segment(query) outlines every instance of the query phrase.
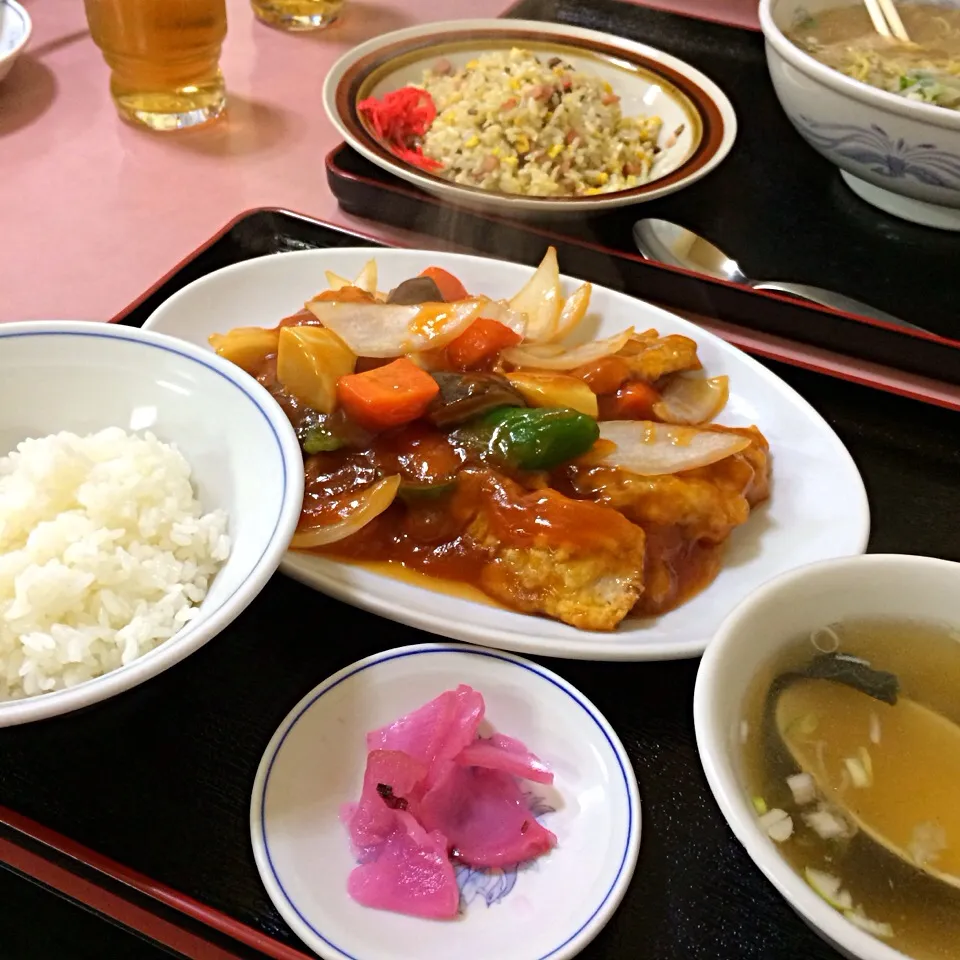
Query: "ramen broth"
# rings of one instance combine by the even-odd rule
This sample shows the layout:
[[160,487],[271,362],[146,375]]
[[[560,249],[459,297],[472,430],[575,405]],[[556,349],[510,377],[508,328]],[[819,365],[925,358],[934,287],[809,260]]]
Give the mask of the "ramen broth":
[[827,9],[806,17],[785,33],[792,42],[824,64],[867,84],[914,100],[930,103],[951,109],[960,109],[960,8],[920,3],[898,3],[897,8],[912,43],[905,44],[877,34],[864,4],[858,3],[853,5]]
[[[956,960],[960,955],[960,889],[913,866],[917,862],[960,880],[960,631],[925,622],[860,620],[834,625],[797,640],[752,686],[741,732],[746,787],[762,822],[788,862],[822,895],[842,912],[855,913],[852,921],[915,960]],[[895,706],[836,680],[803,676],[818,657],[837,652],[868,662],[868,679],[878,670],[895,675],[899,689]],[[877,829],[913,863],[905,863],[869,835]],[[791,820],[792,832],[786,834],[778,810]],[[930,809],[946,814],[933,822]]]

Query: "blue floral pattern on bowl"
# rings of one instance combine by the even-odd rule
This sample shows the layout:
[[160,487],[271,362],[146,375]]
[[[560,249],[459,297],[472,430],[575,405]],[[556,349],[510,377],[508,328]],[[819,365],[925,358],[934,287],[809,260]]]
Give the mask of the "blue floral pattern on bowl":
[[[504,899],[514,888],[520,873],[538,868],[538,861],[530,861],[505,868],[475,868],[464,865],[455,865],[456,878],[460,891],[460,909],[461,913],[475,901],[483,900],[488,908]],[[531,811],[537,820],[541,820],[544,815],[555,812],[555,808],[548,804],[543,798],[531,793],[524,793]]]
[[893,139],[880,125],[872,124],[866,127],[849,124],[818,121],[803,115],[794,115],[790,118],[798,129],[816,148],[863,165],[875,174],[893,179],[906,179],[928,186],[960,191],[960,156],[941,149],[931,143],[910,144],[902,138]]

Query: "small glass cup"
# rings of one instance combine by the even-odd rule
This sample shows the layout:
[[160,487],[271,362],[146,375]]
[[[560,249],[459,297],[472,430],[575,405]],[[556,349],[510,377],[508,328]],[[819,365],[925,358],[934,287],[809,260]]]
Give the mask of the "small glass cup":
[[326,28],[337,20],[346,0],[250,0],[256,17],[263,22],[275,27],[290,31],[308,31]]
[[131,123],[162,131],[194,127],[214,120],[223,112],[226,103],[225,86],[219,67],[220,53],[227,30],[225,0],[85,0],[86,13],[92,36],[111,69],[110,90],[120,116]]

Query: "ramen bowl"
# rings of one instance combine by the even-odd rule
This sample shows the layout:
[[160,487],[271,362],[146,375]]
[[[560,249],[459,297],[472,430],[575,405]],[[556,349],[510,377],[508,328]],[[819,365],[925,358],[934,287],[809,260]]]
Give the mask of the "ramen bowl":
[[[766,43],[767,62],[775,92],[791,123],[813,148],[840,169],[842,178],[859,197],[893,216],[941,229],[960,230],[960,112],[900,97],[841,74],[800,49],[785,35],[788,30],[826,9],[861,4],[860,0],[760,0],[760,20]],[[960,7],[960,0],[937,0],[940,6]]]
[[960,563],[906,555],[863,555],[811,564],[774,578],[741,603],[723,622],[708,647],[698,671],[694,699],[694,717],[698,749],[708,782],[725,819],[756,865],[806,923],[845,956],[859,960],[906,960],[905,954],[856,926],[818,895],[789,861],[762,825],[751,797],[745,742],[761,734],[746,723],[759,684],[768,689],[785,654],[795,647],[798,638],[818,631],[826,625],[862,620],[925,621],[960,624]]

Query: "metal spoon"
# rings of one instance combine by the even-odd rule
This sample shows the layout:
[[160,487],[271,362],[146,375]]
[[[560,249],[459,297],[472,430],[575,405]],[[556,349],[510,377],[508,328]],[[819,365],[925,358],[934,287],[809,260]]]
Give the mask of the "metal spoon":
[[639,251],[646,259],[683,268],[715,278],[749,286],[755,289],[775,291],[845,312],[867,316],[908,329],[929,332],[924,329],[857,300],[836,292],[810,285],[778,281],[757,281],[749,279],[741,270],[737,262],[731,259],[717,247],[695,233],[669,221],[657,219],[642,219],[634,223],[633,238]]

